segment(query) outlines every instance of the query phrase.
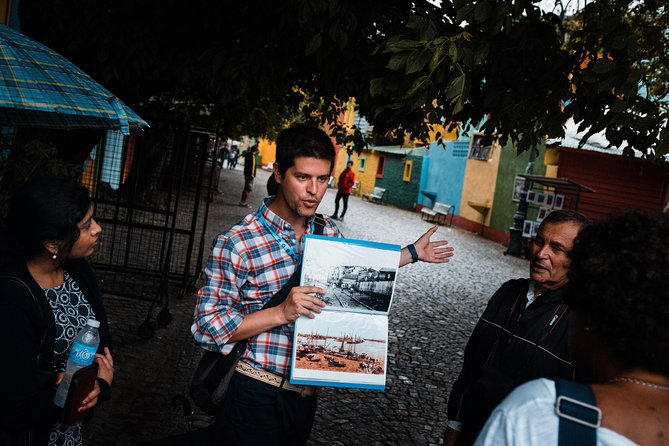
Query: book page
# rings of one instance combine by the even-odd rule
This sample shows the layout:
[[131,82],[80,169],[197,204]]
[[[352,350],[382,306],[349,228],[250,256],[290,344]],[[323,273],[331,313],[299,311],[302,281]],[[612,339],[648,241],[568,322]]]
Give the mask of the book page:
[[388,319],[385,314],[350,313],[341,311],[323,311],[314,318],[300,317],[295,324],[294,345],[291,368],[291,383],[340,387],[355,387],[382,390],[385,386],[387,367]]
[[327,309],[331,311],[344,311],[370,313],[389,313],[400,261],[400,246],[396,245],[351,239],[306,235],[302,262],[301,285],[318,286],[325,289],[325,295],[321,297],[327,304]]
[[339,387],[355,387],[381,390],[385,388],[387,361],[388,335],[388,316],[396,283],[401,247],[397,245],[350,239],[306,235],[302,262],[301,285],[318,286],[326,291],[321,297],[327,304],[323,311],[314,318],[300,317],[295,321],[293,347],[291,359],[291,383]]

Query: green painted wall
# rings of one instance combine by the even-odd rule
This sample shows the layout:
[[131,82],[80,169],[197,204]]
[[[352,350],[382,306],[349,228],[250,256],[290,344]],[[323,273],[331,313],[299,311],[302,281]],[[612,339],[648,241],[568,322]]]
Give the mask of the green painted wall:
[[[383,178],[377,178],[375,186],[387,189],[388,193],[388,203],[392,204],[398,207],[411,210],[415,209],[419,191],[423,157],[410,155],[405,157],[387,153],[379,153],[386,156],[384,174]],[[404,167],[404,160],[412,161],[411,181],[407,182],[403,181]]]
[[[525,174],[530,154],[529,150],[518,155],[516,149],[513,145],[509,144],[502,149],[491,214],[490,226],[506,233],[513,223],[513,217],[516,211],[518,203],[512,200],[514,181],[517,174]],[[546,169],[544,162],[545,147],[543,145],[539,147],[539,153],[535,162],[533,174],[538,175],[545,175]],[[531,206],[528,210],[528,218],[532,219],[536,217],[537,210]]]

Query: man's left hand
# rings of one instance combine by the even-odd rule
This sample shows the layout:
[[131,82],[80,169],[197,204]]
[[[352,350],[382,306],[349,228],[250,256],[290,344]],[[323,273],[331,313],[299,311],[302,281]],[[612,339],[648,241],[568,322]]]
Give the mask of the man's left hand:
[[[420,261],[432,263],[446,263],[453,254],[454,248],[445,246],[448,244],[448,240],[430,241],[431,236],[437,231],[439,225],[434,225],[413,243]],[[402,248],[400,267],[412,262],[413,261],[410,253],[407,248]]]

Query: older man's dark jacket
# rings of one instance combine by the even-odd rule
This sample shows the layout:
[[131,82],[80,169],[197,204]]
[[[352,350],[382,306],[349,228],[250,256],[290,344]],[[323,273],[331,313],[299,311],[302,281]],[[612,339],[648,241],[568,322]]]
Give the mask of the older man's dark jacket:
[[518,385],[538,377],[556,377],[573,380],[574,370],[568,358],[567,339],[568,313],[567,308],[562,302],[562,289],[545,292],[526,307],[529,279],[510,280],[502,285],[489,301],[487,306],[466,346],[463,368],[451,391],[448,404],[448,419],[463,422],[463,428],[460,438],[466,445],[473,442],[493,409]]

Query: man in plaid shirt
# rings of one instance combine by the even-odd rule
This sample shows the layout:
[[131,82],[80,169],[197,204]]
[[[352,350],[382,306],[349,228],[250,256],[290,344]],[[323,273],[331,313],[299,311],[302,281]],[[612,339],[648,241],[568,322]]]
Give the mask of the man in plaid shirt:
[[[317,295],[325,293],[322,288],[310,286],[293,286],[284,302],[275,307],[262,309],[263,305],[289,280],[299,265],[302,235],[314,232],[315,212],[325,193],[335,157],[332,140],[321,130],[300,123],[281,132],[276,142],[277,161],[274,166],[274,175],[279,187],[277,196],[266,199],[257,211],[247,216],[238,224],[218,236],[205,269],[207,281],[199,291],[192,332],[197,342],[204,348],[228,354],[239,340],[250,339],[216,419],[216,436],[227,445],[300,445],[306,443],[312,426],[316,409],[315,387],[291,385],[288,381],[294,322],[301,315],[313,318],[326,305]],[[431,235],[437,230],[434,226],[413,244],[402,249],[400,266],[420,260],[439,263],[447,262],[453,249],[445,247],[446,241],[429,242]],[[342,237],[341,233],[331,219],[324,218],[323,236]]]

